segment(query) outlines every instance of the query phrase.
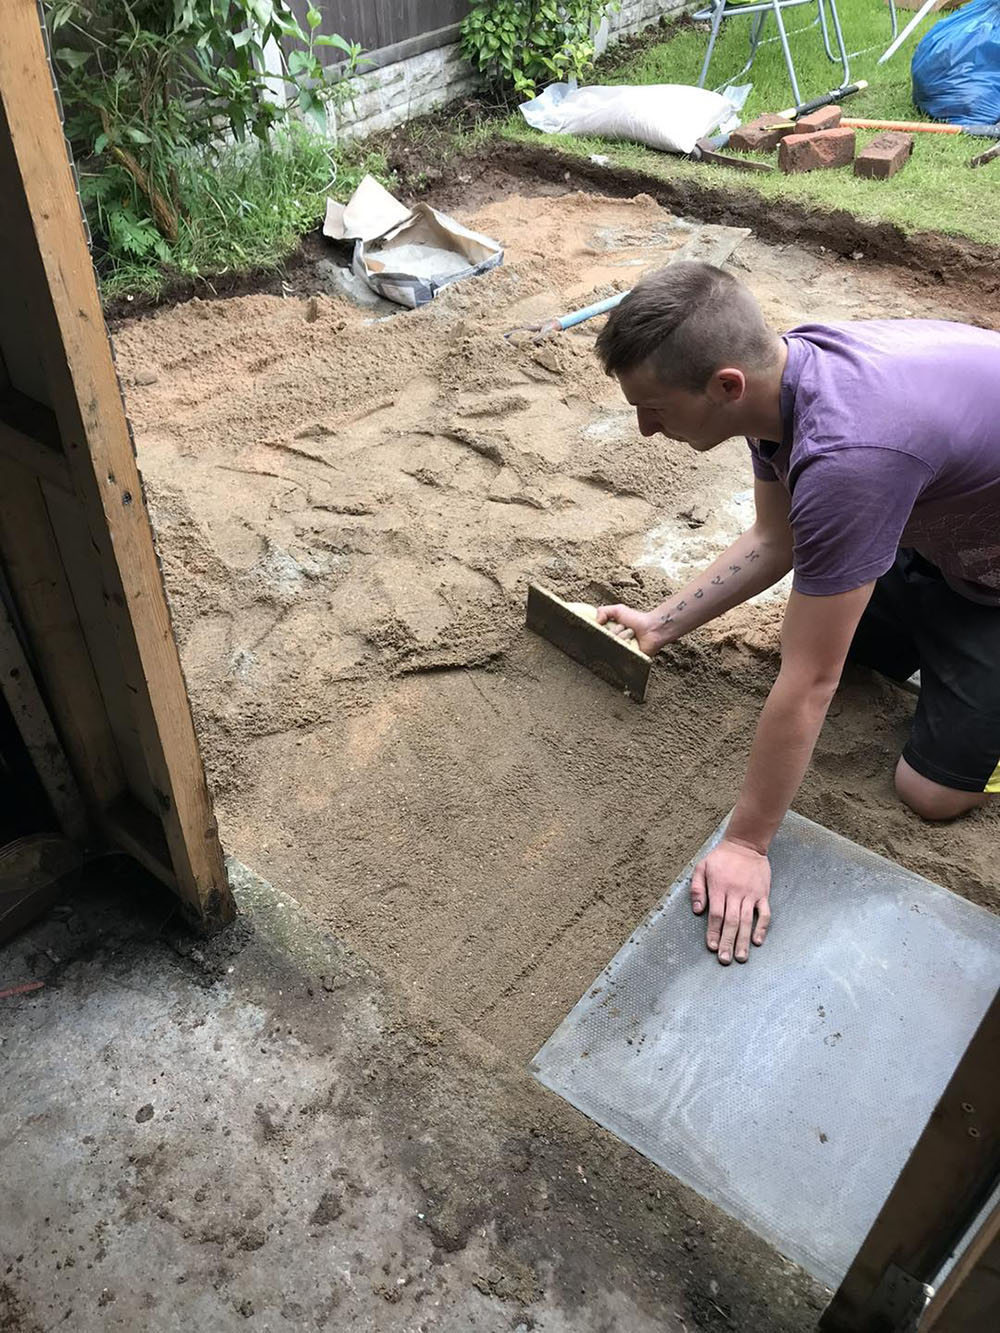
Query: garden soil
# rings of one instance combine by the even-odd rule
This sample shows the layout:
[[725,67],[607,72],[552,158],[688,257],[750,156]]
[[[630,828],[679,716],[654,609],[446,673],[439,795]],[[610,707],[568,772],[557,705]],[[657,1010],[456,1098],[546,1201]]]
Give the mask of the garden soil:
[[[776,672],[781,596],[759,599],[665,652],[656,663],[646,705],[633,704],[522,628],[526,583],[534,578],[568,599],[652,605],[718,551],[749,520],[751,479],[745,445],[735,440],[702,457],[667,439],[641,440],[631,411],[594,360],[595,321],[542,343],[503,333],[631,286],[642,271],[666,260],[692,232],[646,195],[622,201],[577,193],[556,197],[507,196],[461,218],[506,246],[504,267],[443,291],[429,307],[379,320],[338,294],[194,301],[122,326],[115,343],[202,745],[228,850],[289,892],[404,991],[422,1014],[460,1024],[516,1062],[528,1060],[734,802],[758,711]],[[949,827],[931,827],[898,805],[890,781],[914,698],[871,674],[848,671],[795,807],[802,813],[988,907],[998,907],[993,860],[999,812],[981,813]],[[748,239],[731,261],[779,328],[808,320],[886,316],[970,317],[941,291],[909,285],[904,274]]]

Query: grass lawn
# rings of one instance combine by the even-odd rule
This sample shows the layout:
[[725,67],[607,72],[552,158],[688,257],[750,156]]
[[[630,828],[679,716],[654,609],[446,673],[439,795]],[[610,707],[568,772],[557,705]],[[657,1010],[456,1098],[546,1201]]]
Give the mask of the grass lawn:
[[[906,167],[888,182],[855,178],[850,167],[798,175],[754,175],[725,168],[701,165],[635,145],[591,138],[537,134],[516,114],[500,128],[501,137],[519,142],[546,143],[572,155],[606,154],[613,163],[663,178],[687,177],[710,185],[754,190],[769,199],[786,200],[821,210],[845,209],[865,221],[894,223],[906,232],[937,231],[1000,246],[1000,159],[972,171],[966,162],[990,142],[965,136],[917,135],[913,157]],[[925,119],[912,104],[910,62],[917,42],[939,17],[924,22],[889,62],[878,68],[876,61],[891,40],[888,11],[882,0],[837,0],[848,51],[873,48],[851,60],[851,80],[867,79],[871,87],[846,101],[844,115],[885,119]],[[617,84],[696,83],[707,44],[707,29],[687,25],[657,44],[644,49],[596,81]],[[761,47],[750,72],[739,82],[753,81],[753,90],[742,114],[744,121],[766,111],[779,111],[794,102],[779,42]],[[790,39],[802,97],[809,101],[840,83],[840,66],[827,61],[818,29],[809,29]],[[746,59],[750,18],[727,20],[713,57],[708,84],[716,87],[735,75]],[[786,15],[787,28],[801,27],[815,11],[810,7]],[[858,131],[859,150],[876,132]],[[900,29],[913,15],[899,9]],[[766,36],[778,31],[769,17]]]

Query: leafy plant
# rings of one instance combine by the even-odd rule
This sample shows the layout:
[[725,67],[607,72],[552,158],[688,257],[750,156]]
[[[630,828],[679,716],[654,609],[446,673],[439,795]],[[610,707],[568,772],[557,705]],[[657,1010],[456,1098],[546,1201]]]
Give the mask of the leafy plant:
[[494,86],[511,87],[520,95],[533,98],[540,83],[585,77],[593,67],[594,57],[593,31],[605,13],[618,7],[607,0],[472,0],[471,11],[462,23],[461,36],[463,53]]
[[231,273],[273,270],[279,267],[301,238],[322,217],[328,195],[347,200],[365,174],[372,174],[392,188],[394,180],[384,155],[356,142],[337,145],[311,132],[305,124],[294,122],[275,128],[266,145],[251,137],[205,159],[199,155],[182,164],[179,171],[182,206],[177,243],[168,246],[150,220],[144,219],[141,237],[121,235],[119,212],[129,219],[103,173],[91,177],[81,172],[81,185],[92,217],[115,234],[100,262],[105,300],[157,295],[167,286],[207,278],[208,282]]
[[[326,130],[326,102],[343,97],[362,54],[358,46],[337,35],[321,33],[322,15],[311,5],[303,28],[287,0],[47,0],[46,15],[70,141],[88,179],[83,201],[91,207],[93,228],[110,252],[167,259],[178,242],[186,206],[182,185],[191,186],[191,163],[200,162],[209,173],[226,140],[255,138],[266,151],[273,128],[295,110]],[[323,47],[334,47],[345,57],[337,70],[323,66],[319,55]]]

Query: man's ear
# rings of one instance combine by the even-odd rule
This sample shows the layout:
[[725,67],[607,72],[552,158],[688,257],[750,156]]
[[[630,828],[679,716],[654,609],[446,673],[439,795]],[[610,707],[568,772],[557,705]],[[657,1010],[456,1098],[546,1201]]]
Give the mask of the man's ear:
[[740,369],[733,367],[719,369],[712,377],[709,384],[710,394],[721,404],[733,405],[742,401],[746,394],[747,388],[747,381],[745,373]]

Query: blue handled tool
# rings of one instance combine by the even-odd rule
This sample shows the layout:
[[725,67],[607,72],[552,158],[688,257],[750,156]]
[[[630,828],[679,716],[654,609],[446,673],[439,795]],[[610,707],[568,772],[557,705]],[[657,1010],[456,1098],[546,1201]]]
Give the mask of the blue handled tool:
[[507,339],[521,333],[534,333],[534,342],[540,342],[551,333],[565,330],[611,310],[620,304],[630,292],[626,291],[573,312],[548,320],[541,324],[524,326],[510,331],[503,336]]

